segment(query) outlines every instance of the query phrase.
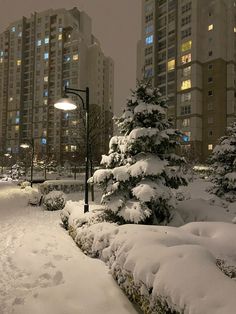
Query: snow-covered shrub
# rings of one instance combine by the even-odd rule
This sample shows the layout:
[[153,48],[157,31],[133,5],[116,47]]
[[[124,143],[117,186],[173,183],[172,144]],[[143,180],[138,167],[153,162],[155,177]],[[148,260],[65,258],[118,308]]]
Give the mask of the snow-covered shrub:
[[30,186],[30,182],[28,181],[24,181],[20,183],[20,187],[21,189],[25,189],[26,187]]
[[187,181],[180,167],[185,163],[184,159],[178,156],[176,152],[181,135],[179,131],[173,129],[172,124],[166,117],[167,103],[156,88],[152,88],[149,83],[139,83],[136,89],[132,92],[132,96],[128,100],[123,115],[117,120],[117,124],[122,136],[112,138],[110,142],[110,149],[108,155],[102,157],[102,164],[105,168],[96,171],[90,181],[90,183],[97,184],[103,189],[104,193],[102,199],[106,212],[113,218],[123,223],[167,223],[171,218],[171,212],[175,205],[175,197],[172,189],[176,189],[181,185],[186,185]]
[[215,146],[211,157],[210,159],[212,169],[213,167],[213,172],[210,178],[214,185],[210,192],[230,202],[236,201],[236,121],[231,126],[227,128],[226,135],[219,139],[219,144]]
[[60,191],[51,191],[51,192],[44,196],[43,201],[43,205],[45,208],[45,209],[50,211],[61,210],[64,208],[66,201],[66,197],[64,193]]

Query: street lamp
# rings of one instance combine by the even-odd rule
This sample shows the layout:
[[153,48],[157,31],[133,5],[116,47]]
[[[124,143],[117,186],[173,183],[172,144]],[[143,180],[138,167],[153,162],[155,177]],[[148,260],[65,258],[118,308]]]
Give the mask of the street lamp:
[[[72,110],[76,110],[77,106],[67,95],[68,94],[72,94],[78,96],[81,101],[86,114],[85,126],[86,128],[86,157],[85,162],[86,160],[85,179],[85,196],[84,213],[88,212],[89,210],[88,197],[88,190],[89,168],[89,89],[87,86],[85,90],[84,90],[69,88],[66,85],[64,88],[64,97],[56,102],[54,105],[55,108],[66,111]],[[86,98],[84,103],[84,100],[80,93],[85,93]]]
[[34,140],[32,137],[31,141],[27,141],[27,143],[23,143],[19,146],[24,149],[29,148],[31,147],[32,151],[31,156],[31,175],[30,184],[32,188],[33,184],[33,170],[34,154]]

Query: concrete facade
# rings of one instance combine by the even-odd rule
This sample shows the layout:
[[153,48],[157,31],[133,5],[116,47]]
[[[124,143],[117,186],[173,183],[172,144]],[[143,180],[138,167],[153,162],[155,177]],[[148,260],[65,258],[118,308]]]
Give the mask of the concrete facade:
[[[61,112],[54,108],[55,101],[62,97],[64,85],[74,88],[84,89],[87,85],[90,89],[90,104],[95,106],[100,113],[99,129],[106,129],[106,138],[101,135],[98,155],[106,152],[108,145],[108,140],[113,134],[111,119],[113,110],[114,80],[114,64],[111,58],[105,56],[98,41],[91,32],[91,19],[86,13],[74,8],[70,10],[61,9],[32,14],[30,18],[24,18],[11,24],[0,36],[0,152],[9,152],[16,155],[20,153],[20,144],[28,140],[34,139],[36,155],[39,159],[49,155],[61,161],[66,160],[71,154],[80,152],[83,140],[81,135],[83,111],[79,110],[72,112]],[[73,98],[79,103],[78,98]]]
[[182,130],[186,134],[183,138],[183,149],[192,158],[205,161],[216,144],[219,137],[224,135],[226,126],[236,119],[236,1],[229,0],[142,0],[142,20],[141,41],[138,45],[138,63],[137,76],[138,80],[145,78],[151,81],[153,85],[159,87],[162,94],[168,98],[169,106],[168,115],[174,119],[176,127]]

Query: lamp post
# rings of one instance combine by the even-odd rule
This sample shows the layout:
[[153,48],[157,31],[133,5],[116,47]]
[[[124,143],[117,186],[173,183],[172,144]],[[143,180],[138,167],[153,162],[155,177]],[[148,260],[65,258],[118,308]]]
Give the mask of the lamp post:
[[34,138],[32,138],[31,141],[27,141],[27,143],[24,143],[19,146],[24,149],[31,147],[31,169],[30,184],[32,188],[33,184],[33,170],[34,154]]
[[[64,88],[64,98],[61,99],[57,101],[54,105],[55,108],[66,111],[71,110],[75,110],[78,106],[66,95],[70,94],[78,96],[82,103],[86,116],[85,122],[86,134],[86,156],[85,160],[86,164],[85,175],[85,194],[84,213],[88,212],[89,210],[88,195],[88,190],[89,168],[89,89],[87,86],[85,90],[81,89],[68,88],[66,85]],[[83,98],[80,94],[81,93],[85,94],[85,103]]]

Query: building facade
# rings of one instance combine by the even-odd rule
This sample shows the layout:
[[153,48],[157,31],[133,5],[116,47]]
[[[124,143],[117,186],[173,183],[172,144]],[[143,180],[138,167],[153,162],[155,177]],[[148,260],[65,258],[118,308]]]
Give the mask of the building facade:
[[[79,109],[73,112],[61,112],[54,108],[55,101],[62,97],[63,89],[65,85],[72,88],[86,89],[87,85],[90,89],[90,108],[96,107],[99,119],[96,123],[97,130],[107,130],[99,133],[96,147],[98,155],[104,153],[108,146],[108,140],[113,132],[111,119],[113,110],[114,80],[114,64],[112,59],[104,55],[98,41],[91,32],[91,19],[86,13],[74,8],[70,10],[60,9],[46,11],[32,14],[30,18],[24,18],[11,24],[0,36],[0,152],[9,152],[17,156],[21,152],[20,144],[33,139],[37,158],[54,158],[61,161],[66,160],[74,154],[80,154],[81,149],[84,145],[83,110]],[[95,124],[91,126],[95,129]],[[75,101],[79,102],[77,97]]]
[[220,136],[224,135],[226,126],[236,119],[236,1],[229,0],[142,0],[142,31],[141,40],[138,44],[138,57],[137,76],[138,80],[145,78],[151,81],[153,85],[159,87],[162,94],[168,98],[169,107],[168,114],[175,122],[176,127],[183,131],[183,148],[190,157],[195,159],[204,160],[208,157]]

